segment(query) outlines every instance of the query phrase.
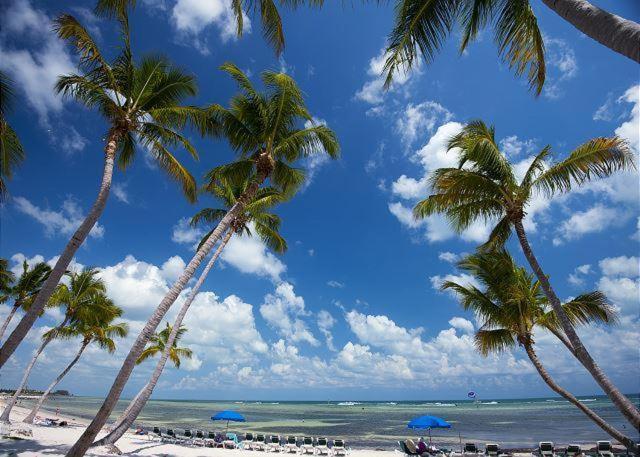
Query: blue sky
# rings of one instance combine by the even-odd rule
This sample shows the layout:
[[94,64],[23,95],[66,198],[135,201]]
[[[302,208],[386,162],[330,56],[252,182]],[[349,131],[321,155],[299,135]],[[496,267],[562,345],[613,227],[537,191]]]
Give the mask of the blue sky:
[[[179,370],[167,369],[154,395],[164,398],[366,399],[463,398],[471,388],[486,398],[550,395],[520,350],[483,360],[473,349],[474,316],[462,311],[453,296],[437,291],[443,278],[467,279],[453,265],[462,253],[471,252],[488,230],[481,224],[459,237],[438,217],[418,224],[407,213],[425,191],[425,175],[451,161],[443,143],[468,120],[479,118],[495,125],[505,153],[520,165],[548,143],[560,157],[592,137],[617,134],[627,138],[638,154],[639,96],[637,65],[588,39],[536,1],[532,1],[547,42],[548,81],[539,99],[498,60],[489,29],[461,56],[454,35],[431,66],[422,65],[398,80],[388,93],[381,90],[379,73],[383,47],[392,22],[392,9],[358,4],[283,12],[287,48],[279,60],[264,42],[255,17],[242,39],[233,38],[225,0],[141,0],[131,18],[134,54],[161,52],[198,77],[199,93],[192,103],[226,103],[236,88],[217,66],[230,60],[256,78],[263,69],[281,69],[294,77],[304,91],[311,112],[337,132],[343,155],[336,163],[321,159],[305,163],[311,178],[306,190],[278,210],[290,251],[278,258],[255,239],[233,240],[188,315],[185,341],[197,355]],[[114,49],[116,26],[91,15],[92,2],[43,2],[12,0],[4,5],[0,50],[0,66],[16,80],[18,102],[10,120],[23,141],[28,157],[9,185],[13,198],[2,207],[1,252],[17,266],[23,259],[48,261],[58,254],[94,199],[100,177],[105,123],[99,116],[52,93],[56,75],[73,71],[77,58],[49,32],[49,20],[61,12],[74,13],[87,25],[107,52]],[[615,329],[592,327],[581,332],[589,349],[625,391],[637,392],[639,364],[638,174],[629,172],[550,202],[538,197],[530,209],[527,225],[535,251],[563,299],[599,287],[620,310],[621,322]],[[112,297],[124,308],[133,333],[112,356],[93,349],[61,386],[77,394],[103,395],[136,333],[190,256],[200,234],[185,226],[184,220],[212,202],[205,197],[192,206],[140,150],[133,166],[124,173],[116,171],[112,195],[102,219],[75,259],[79,265],[100,267]],[[536,335],[542,360],[564,385],[581,395],[599,392],[593,382],[548,334]],[[192,137],[201,156],[199,163],[178,152],[195,177],[233,157],[225,142]],[[48,311],[1,375],[3,387],[16,384],[40,334],[60,317],[56,311]],[[56,342],[48,349],[29,383],[42,388],[75,352],[75,342]],[[601,2],[597,4],[638,22],[640,10],[633,2]],[[142,385],[153,366],[148,362],[137,369],[124,394],[131,394]],[[518,246],[511,245],[513,254],[522,261]]]

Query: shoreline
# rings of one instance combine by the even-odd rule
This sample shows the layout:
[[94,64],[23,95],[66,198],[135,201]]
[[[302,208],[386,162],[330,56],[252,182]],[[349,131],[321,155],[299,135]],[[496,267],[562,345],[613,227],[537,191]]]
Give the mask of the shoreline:
[[[53,456],[63,456],[88,424],[90,419],[68,414],[61,408],[58,414],[50,409],[42,408],[38,417],[54,418],[67,421],[69,425],[65,427],[32,425],[20,422],[31,411],[28,407],[16,405],[12,412],[11,435],[18,436],[21,429],[32,433],[31,437],[25,436],[18,440],[2,440],[2,447],[25,456],[35,456],[45,454]],[[118,441],[117,446],[123,454],[134,455],[182,455],[190,457],[203,456],[221,457],[229,454],[230,450],[193,446],[163,443],[145,436],[134,435],[130,430]],[[371,456],[386,457],[398,454],[394,451],[377,449],[358,448],[350,450],[350,455],[357,457]],[[523,456],[530,457],[535,448],[525,447],[503,447],[504,451],[515,456]],[[93,456],[112,456],[114,451],[105,447],[91,449],[87,454]],[[254,451],[233,450],[234,455],[249,455]],[[571,443],[555,444],[558,449],[564,448]],[[583,450],[588,452],[592,450],[592,446],[583,446]],[[0,407],[4,407],[4,398],[0,398]],[[108,426],[98,436],[103,436]],[[453,446],[452,450],[457,450],[457,446]],[[485,443],[478,443],[481,447]]]

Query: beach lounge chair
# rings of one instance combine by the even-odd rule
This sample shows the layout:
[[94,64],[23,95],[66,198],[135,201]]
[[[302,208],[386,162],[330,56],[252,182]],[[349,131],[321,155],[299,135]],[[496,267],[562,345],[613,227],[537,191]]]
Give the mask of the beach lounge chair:
[[610,441],[598,441],[597,444],[597,453],[599,457],[614,457],[612,446]]
[[216,436],[215,432],[209,431],[207,433],[207,438],[203,441],[205,441],[205,446],[210,447],[215,447],[215,440]]
[[347,449],[346,449],[344,440],[340,439],[335,439],[332,444],[333,444],[331,449],[334,456],[346,456],[347,454]]
[[540,457],[555,457],[555,450],[553,442],[539,442],[538,453]]
[[178,442],[178,438],[177,438],[173,429],[167,429],[166,434],[165,441],[170,443],[174,443]]
[[227,434],[226,432],[226,438],[223,442],[223,447],[226,449],[235,449],[238,447],[239,443],[237,436],[235,433],[228,432]]
[[265,450],[266,446],[266,440],[265,435],[261,434],[257,434],[255,439],[253,443],[252,448],[254,450],[258,450],[262,451]]
[[567,446],[565,454],[566,457],[578,457],[582,456],[582,450],[580,446],[575,444],[571,444]]
[[241,448],[247,450],[251,450],[254,441],[254,437],[253,433],[249,432],[247,432],[244,437],[240,445]]
[[300,450],[301,454],[314,454],[314,451],[313,438],[306,435],[303,439],[302,445],[300,446]]
[[494,443],[487,443],[485,446],[485,455],[493,457],[496,457],[500,455],[501,451],[499,445]]
[[280,442],[280,436],[278,435],[271,435],[269,440],[267,444],[266,445],[266,451],[280,452],[282,449]]
[[[413,450],[408,447],[406,442],[404,441],[398,441],[398,443],[401,449],[402,453],[406,456],[411,456],[420,455],[415,449],[415,444]],[[409,441],[413,443],[413,441],[411,440],[406,440]]]
[[193,444],[197,446],[205,446],[205,441],[204,434],[202,430],[196,430],[195,435],[193,439]]
[[329,455],[329,451],[328,442],[327,438],[323,437],[319,437],[316,442],[315,451],[316,455]]
[[287,453],[298,453],[299,449],[297,442],[297,437],[293,436],[287,436],[285,444],[283,450]]
[[476,456],[480,454],[480,452],[476,444],[474,443],[465,443],[463,454],[465,456]]

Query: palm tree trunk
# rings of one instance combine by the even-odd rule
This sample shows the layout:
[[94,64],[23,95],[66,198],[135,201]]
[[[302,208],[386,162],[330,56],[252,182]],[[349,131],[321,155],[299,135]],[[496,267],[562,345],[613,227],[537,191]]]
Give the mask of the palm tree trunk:
[[610,380],[593,359],[581,341],[564,310],[547,277],[538,262],[529,244],[522,222],[518,221],[514,223],[515,230],[526,258],[538,279],[546,296],[557,315],[567,338],[573,348],[575,356],[583,365],[606,394],[632,425],[635,429],[640,430],[640,412],[634,405]]
[[189,296],[182,306],[173,324],[172,330],[165,344],[165,348],[155,368],[149,381],[141,391],[131,403],[123,415],[122,420],[119,419],[111,432],[106,436],[92,444],[92,446],[97,446],[113,444],[119,440],[134,422],[144,407],[151,395],[159,379],[168,359],[176,337],[185,316],[209,272],[233,234],[233,230],[229,230],[216,251],[202,272],[198,280],[194,286]]
[[83,341],[80,348],[75,357],[47,388],[41,396],[38,401],[29,414],[23,421],[24,423],[33,424],[35,418],[37,414],[47,398],[50,393],[79,360],[82,354],[90,342],[91,341]]
[[93,420],[85,430],[78,440],[67,453],[67,457],[82,457],[90,446],[106,422],[119,398],[121,393],[133,370],[137,359],[164,316],[175,301],[202,261],[211,250],[214,245],[230,227],[232,222],[238,214],[242,212],[247,204],[255,195],[260,186],[272,171],[272,167],[264,166],[259,169],[255,180],[222,219],[216,228],[191,260],[180,277],[174,284],[151,316],[140,334],[134,343],[111,387],[102,405]]
[[13,318],[15,314],[20,306],[20,304],[18,300],[16,300],[9,314],[3,324],[1,329],[0,330],[0,342],[10,322]]
[[[25,370],[20,384],[13,395],[8,401],[2,414],[0,417],[0,423],[10,423],[10,414],[17,401],[18,398],[24,389],[26,385],[31,372],[39,356],[55,336],[56,332],[54,332],[47,338],[45,338],[36,352]],[[68,317],[65,317],[62,323],[55,328],[56,331],[61,329],[68,321]]]
[[638,449],[634,441],[624,435],[610,425],[592,410],[586,406],[570,393],[556,383],[546,370],[537,356],[531,344],[525,344],[524,346],[529,358],[540,375],[547,385],[554,391],[576,406],[595,423],[612,437],[624,445],[630,450],[634,451]]
[[583,33],[614,51],[640,63],[640,24],[608,12],[584,0],[542,0],[543,3]]
[[89,213],[71,238],[35,299],[33,303],[0,349],[0,368],[4,365],[27,334],[42,311],[68,267],[76,252],[83,243],[103,212],[111,187],[115,154],[120,135],[117,131],[111,131],[105,149],[105,156],[102,180],[97,197]]

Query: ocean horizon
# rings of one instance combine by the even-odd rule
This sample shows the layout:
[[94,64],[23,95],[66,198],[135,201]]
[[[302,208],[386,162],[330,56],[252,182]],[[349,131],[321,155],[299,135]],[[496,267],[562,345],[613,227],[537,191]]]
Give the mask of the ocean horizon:
[[[406,424],[414,417],[426,414],[440,416],[452,424],[452,429],[432,431],[432,440],[440,446],[453,447],[467,441],[479,443],[496,442],[507,448],[536,447],[539,441],[552,441],[558,444],[595,444],[596,440],[607,439],[604,433],[571,404],[559,397],[536,397],[515,399],[491,398],[476,400],[365,400],[302,401],[276,400],[230,400],[154,399],[149,402],[136,421],[136,426],[215,431],[223,431],[227,424],[211,421],[209,417],[221,410],[232,409],[244,415],[248,422],[229,424],[229,429],[239,433],[252,432],[256,433],[337,438],[344,438],[350,447],[389,450],[397,447],[397,441],[409,437],[427,436],[427,432],[416,432],[407,429]],[[104,399],[97,397],[70,396],[52,398],[46,407],[50,410],[58,408],[65,413],[91,419]],[[605,396],[580,396],[581,401],[589,403],[590,407],[614,426],[631,433],[622,417]],[[112,416],[112,420],[126,407],[128,400],[122,398]],[[637,394],[629,397],[637,403],[640,399]],[[26,404],[30,404],[30,400],[22,400]]]

